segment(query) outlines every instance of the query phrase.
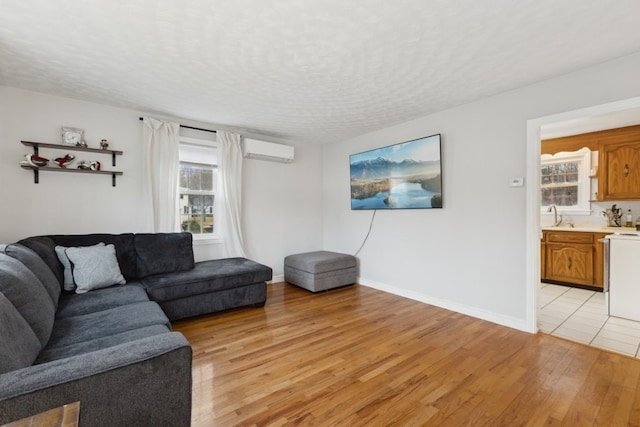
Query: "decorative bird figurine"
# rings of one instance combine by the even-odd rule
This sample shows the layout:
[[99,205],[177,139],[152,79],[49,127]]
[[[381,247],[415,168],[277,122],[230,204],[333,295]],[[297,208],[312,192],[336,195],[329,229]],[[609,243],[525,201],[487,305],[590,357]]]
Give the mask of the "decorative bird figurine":
[[27,154],[25,155],[26,161],[30,166],[37,167],[43,167],[47,165],[49,161],[49,159],[35,155],[36,154]]
[[92,168],[91,167],[90,163],[84,160],[82,160],[77,164],[77,168],[80,169],[88,170]]
[[75,156],[71,154],[67,154],[63,157],[59,157],[55,159],[54,159],[60,168],[64,168],[75,160]]
[[101,163],[98,161],[88,161],[82,160],[77,164],[77,168],[80,169],[96,171],[100,171],[101,169]]

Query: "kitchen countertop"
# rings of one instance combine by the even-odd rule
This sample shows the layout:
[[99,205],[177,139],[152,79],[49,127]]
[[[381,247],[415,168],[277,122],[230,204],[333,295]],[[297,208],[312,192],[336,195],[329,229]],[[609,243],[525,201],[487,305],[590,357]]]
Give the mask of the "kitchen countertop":
[[548,231],[566,231],[583,232],[614,233],[625,233],[636,234],[640,233],[639,231],[636,231],[635,227],[609,227],[587,226],[580,226],[570,227],[564,224],[557,227],[549,226],[541,226],[541,230]]

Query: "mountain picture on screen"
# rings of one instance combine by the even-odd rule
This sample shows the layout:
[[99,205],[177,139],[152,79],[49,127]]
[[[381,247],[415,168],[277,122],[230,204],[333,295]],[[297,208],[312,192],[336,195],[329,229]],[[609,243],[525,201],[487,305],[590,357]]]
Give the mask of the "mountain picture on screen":
[[441,139],[439,134],[431,136],[371,150],[350,156],[351,209],[355,210],[374,209],[407,209],[442,208],[441,152]]

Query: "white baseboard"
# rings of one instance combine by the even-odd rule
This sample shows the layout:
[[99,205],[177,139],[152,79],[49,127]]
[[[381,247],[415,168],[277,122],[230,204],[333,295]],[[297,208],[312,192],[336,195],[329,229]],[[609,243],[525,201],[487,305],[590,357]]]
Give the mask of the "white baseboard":
[[449,310],[504,326],[530,333],[536,332],[529,329],[526,320],[502,315],[482,310],[447,300],[433,297],[420,293],[377,282],[363,278],[358,278],[358,284],[410,299]]
[[276,275],[272,277],[272,280],[267,282],[268,284],[275,283],[283,282],[284,280],[284,274],[280,274],[282,275]]

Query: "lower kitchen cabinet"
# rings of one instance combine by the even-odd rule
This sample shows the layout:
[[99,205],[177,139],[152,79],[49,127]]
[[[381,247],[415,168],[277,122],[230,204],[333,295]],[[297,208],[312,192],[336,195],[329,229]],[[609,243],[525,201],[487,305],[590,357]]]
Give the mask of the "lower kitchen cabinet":
[[547,279],[562,282],[584,285],[593,285],[593,245],[577,244],[547,243]]
[[541,245],[541,277],[542,281],[599,289],[603,289],[603,245],[599,240],[604,237],[605,233],[574,231],[552,231],[544,230]]
[[612,233],[594,233],[594,286],[598,288],[603,289],[604,285],[604,245],[603,241],[604,237]]

